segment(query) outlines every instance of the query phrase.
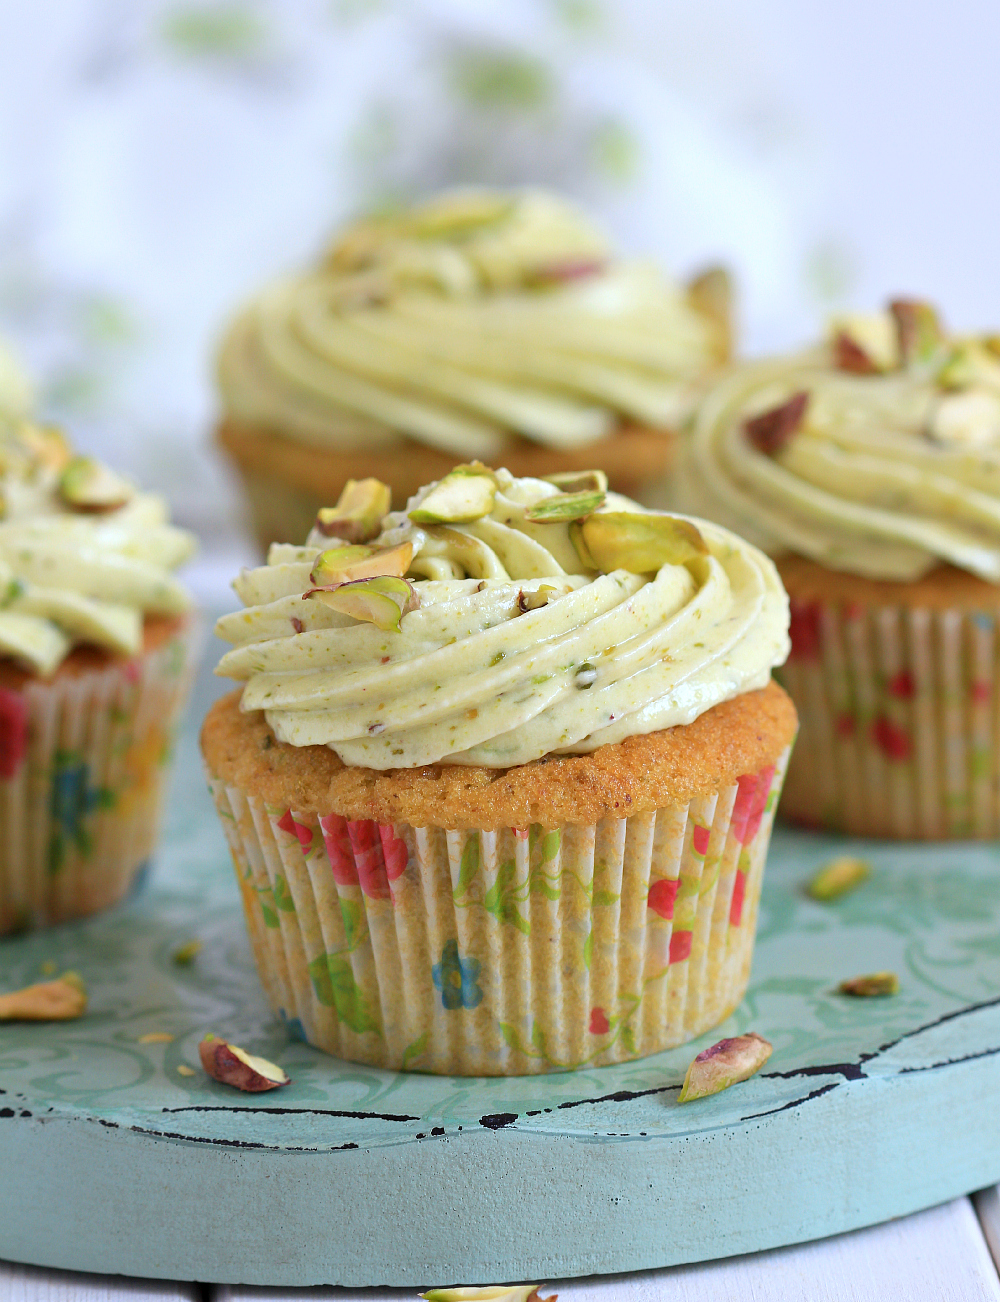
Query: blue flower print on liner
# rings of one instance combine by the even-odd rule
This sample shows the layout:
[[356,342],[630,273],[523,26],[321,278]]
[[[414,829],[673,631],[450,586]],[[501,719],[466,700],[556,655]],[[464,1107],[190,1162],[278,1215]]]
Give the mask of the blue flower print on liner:
[[89,766],[76,752],[56,751],[50,795],[50,815],[53,825],[48,855],[49,873],[58,873],[65,859],[67,842],[71,843],[82,856],[89,856],[93,849],[93,838],[88,824],[91,815],[98,810],[110,808],[115,803],[112,794],[107,789],[91,787]]
[[309,1043],[304,1028],[300,1018],[289,1016],[284,1008],[279,1008],[279,1015],[286,1028],[290,1041],[298,1041],[304,1043]]
[[463,959],[459,956],[457,939],[446,942],[442,952],[441,961],[432,967],[432,976],[435,987],[441,991],[442,1003],[445,1009],[474,1008],[482,1001],[483,993],[477,981],[481,970],[481,963],[475,959]]

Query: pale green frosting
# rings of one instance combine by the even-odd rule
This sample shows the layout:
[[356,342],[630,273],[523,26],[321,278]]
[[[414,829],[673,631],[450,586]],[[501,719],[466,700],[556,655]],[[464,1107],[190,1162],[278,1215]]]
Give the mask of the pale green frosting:
[[[944,560],[992,582],[1000,582],[1000,359],[991,340],[944,339],[927,359],[905,367],[892,355],[890,319],[886,317],[852,318],[848,324],[888,366],[878,374],[855,374],[837,367],[831,343],[799,355],[738,367],[713,387],[703,401],[676,475],[671,504],[723,522],[774,555],[793,551],[835,569],[883,580],[914,580]],[[745,421],[802,392],[809,394],[803,422],[773,456],[759,449],[747,435]]]
[[[142,646],[144,614],[175,615],[188,609],[191,598],[171,572],[191,556],[196,545],[192,534],[169,525],[167,504],[158,496],[127,489],[128,501],[114,509],[92,512],[75,509],[60,495],[60,460],[39,453],[37,428],[24,423],[0,437],[0,495],[3,511],[0,521],[0,651],[43,677],[52,674],[74,645],[88,643],[125,656],[138,652]],[[42,432],[51,452],[52,432]]]
[[[216,671],[244,682],[242,709],[262,709],[277,738],[295,745],[326,744],[347,764],[384,769],[444,762],[502,768],[554,753],[587,753],[606,743],[692,721],[717,703],[762,686],[787,654],[788,600],[768,558],[723,528],[698,521],[709,551],[684,565],[665,565],[654,575],[584,572],[566,525],[526,521],[525,508],[557,491],[546,481],[514,478],[501,469],[493,511],[487,517],[467,525],[415,526],[403,512],[386,517],[380,546],[410,540],[416,552],[410,569],[420,606],[402,617],[399,631],[383,632],[304,597],[315,559],[330,540],[311,535],[306,547],[272,546],[266,566],[244,571],[233,585],[246,608],[219,620],[217,634],[234,645]],[[604,509],[640,509],[610,493]],[[531,610],[531,595],[548,588],[546,605]]]
[[506,193],[452,192],[393,218],[364,220],[344,232],[320,266],[272,285],[247,305],[231,324],[220,348],[218,378],[225,414],[247,424],[274,428],[313,446],[372,450],[393,445],[401,434],[464,459],[495,460],[512,433],[558,450],[586,446],[627,421],[668,429],[682,420],[694,401],[697,382],[727,350],[718,323],[692,305],[687,293],[647,263],[614,261],[603,237],[569,203],[543,192]]

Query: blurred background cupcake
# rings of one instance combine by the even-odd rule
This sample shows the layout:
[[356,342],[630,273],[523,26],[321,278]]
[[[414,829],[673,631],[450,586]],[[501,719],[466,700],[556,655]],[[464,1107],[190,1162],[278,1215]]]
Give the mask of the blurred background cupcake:
[[835,318],[825,343],[809,352],[742,367],[711,391],[700,411],[675,484],[675,499],[685,510],[729,523],[774,555],[791,601],[792,653],[780,676],[798,706],[802,724],[782,803],[785,815],[807,824],[864,835],[906,838],[995,837],[1000,835],[1000,343],[995,336],[948,336],[930,304],[897,299],[881,314]]
[[373,474],[389,485],[399,507],[423,484],[442,477],[458,461],[481,460],[508,467],[516,476],[603,468],[616,490],[635,496],[665,473],[673,454],[673,434],[691,409],[698,382],[729,357],[731,328],[728,276],[721,270],[709,271],[684,288],[670,282],[650,263],[618,259],[596,227],[566,200],[544,191],[450,191],[410,208],[358,221],[341,231],[316,267],[271,285],[238,314],[223,340],[217,366],[223,414],[217,437],[241,474],[259,542],[304,537],[320,506],[337,500],[347,480]]
[[451,475],[417,495],[409,511],[369,521],[368,546],[331,540],[332,512],[304,546],[274,545],[265,566],[242,572],[235,585],[245,609],[222,618],[216,632],[234,645],[216,670],[246,685],[212,707],[201,741],[217,809],[233,855],[257,966],[275,1012],[301,1026],[309,1042],[338,1056],[389,1068],[464,1074],[521,1074],[597,1066],[647,1055],[697,1036],[734,1010],[747,986],[770,826],[795,728],[795,709],[769,673],[787,655],[787,601],[770,560],[723,528],[631,509],[598,483],[564,493],[550,483],[483,469]]
[[194,553],[193,536],[168,524],[166,504],[87,456],[77,455],[61,432],[4,412],[23,407],[28,389],[0,362],[0,935],[90,914],[122,899],[154,848],[175,724],[193,670],[191,601],[172,572]]

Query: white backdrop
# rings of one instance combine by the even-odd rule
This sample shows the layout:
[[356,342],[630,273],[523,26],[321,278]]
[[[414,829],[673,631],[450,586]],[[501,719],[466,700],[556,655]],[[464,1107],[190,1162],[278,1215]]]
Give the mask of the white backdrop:
[[230,307],[269,275],[314,254],[337,221],[355,209],[453,181],[550,181],[596,210],[623,249],[652,253],[677,272],[722,257],[738,272],[746,348],[755,352],[803,341],[833,304],[873,305],[892,292],[934,297],[955,326],[1000,325],[997,271],[1000,5],[983,0],[948,8],[922,0],[839,0],[836,5],[787,0],[127,0],[0,0],[0,331],[15,342],[37,377],[43,410],[68,422],[79,441],[169,491],[178,514],[203,532],[210,550],[236,547],[230,487],[206,448],[212,413],[210,348]]

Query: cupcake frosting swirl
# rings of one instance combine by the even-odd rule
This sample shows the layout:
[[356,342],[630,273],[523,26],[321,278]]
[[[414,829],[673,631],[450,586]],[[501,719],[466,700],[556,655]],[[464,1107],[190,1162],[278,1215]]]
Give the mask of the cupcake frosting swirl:
[[740,367],[717,384],[705,398],[684,452],[673,495],[673,503],[736,528],[773,555],[793,551],[831,568],[881,580],[912,581],[944,561],[992,582],[1000,582],[1000,343],[994,337],[947,338],[926,304],[899,302],[881,316],[844,318],[834,323],[827,343],[806,353]]
[[239,422],[276,429],[313,445],[341,449],[385,447],[402,435],[460,457],[493,460],[512,433],[555,449],[578,448],[600,439],[623,421],[670,428],[690,409],[695,382],[728,354],[728,324],[718,299],[722,272],[684,288],[671,284],[650,264],[613,260],[602,236],[572,206],[547,193],[453,192],[393,217],[366,219],[344,230],[318,267],[269,286],[237,315],[221,345],[217,375],[226,414]]
[[190,606],[189,595],[171,572],[194,552],[194,536],[167,523],[167,506],[158,496],[137,492],[131,484],[90,459],[74,455],[61,433],[23,422],[0,436],[0,652],[42,676],[51,675],[74,646],[85,642],[125,656],[141,650],[144,614],[178,615]]
[[[441,762],[503,768],[555,753],[587,753],[606,743],[691,721],[719,702],[766,684],[772,668],[787,656],[788,602],[770,560],[718,525],[695,522],[703,537],[702,553],[644,574],[618,567],[605,574],[583,566],[568,523],[533,523],[525,511],[559,492],[549,481],[515,478],[503,470],[495,472],[496,495],[489,513],[469,524],[417,525],[404,512],[386,516],[376,546],[413,545],[409,577],[419,607],[403,615],[397,631],[385,632],[308,598],[314,565],[326,540],[312,533],[306,547],[273,546],[266,566],[242,572],[234,586],[246,609],[220,619],[217,634],[235,644],[216,671],[244,682],[242,709],[262,709],[277,738],[295,745],[327,744],[348,764],[386,770]],[[598,512],[640,512],[632,503],[610,494]],[[430,490],[422,490],[407,509],[418,507]]]

